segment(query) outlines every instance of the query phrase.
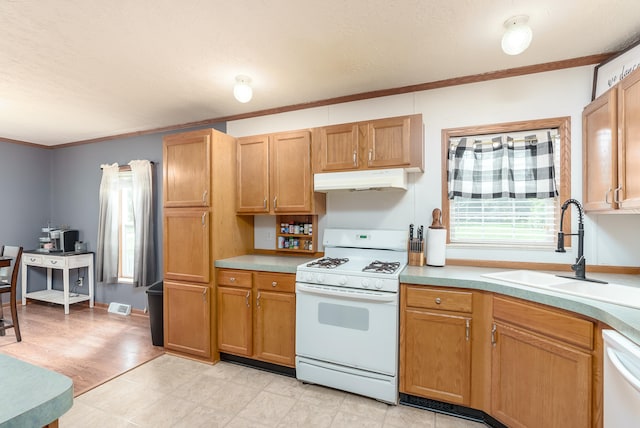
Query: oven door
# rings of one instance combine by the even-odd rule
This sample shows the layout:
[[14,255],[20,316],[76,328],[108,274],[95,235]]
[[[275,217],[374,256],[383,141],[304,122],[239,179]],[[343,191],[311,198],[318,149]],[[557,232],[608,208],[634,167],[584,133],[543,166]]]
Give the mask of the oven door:
[[397,372],[398,338],[398,294],[394,293],[351,289],[302,283],[296,283],[296,356],[304,357],[368,371],[394,376]]

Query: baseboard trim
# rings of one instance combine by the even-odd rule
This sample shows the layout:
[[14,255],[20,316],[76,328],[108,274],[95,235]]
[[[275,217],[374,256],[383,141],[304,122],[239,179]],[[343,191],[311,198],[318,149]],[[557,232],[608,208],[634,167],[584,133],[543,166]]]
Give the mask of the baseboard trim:
[[220,352],[220,361],[226,361],[235,363],[249,367],[263,370],[295,378],[296,374],[295,368],[287,367],[248,358],[225,353]]
[[403,393],[400,393],[400,404],[449,415],[485,424],[493,428],[509,428],[483,411],[463,406],[415,396]]

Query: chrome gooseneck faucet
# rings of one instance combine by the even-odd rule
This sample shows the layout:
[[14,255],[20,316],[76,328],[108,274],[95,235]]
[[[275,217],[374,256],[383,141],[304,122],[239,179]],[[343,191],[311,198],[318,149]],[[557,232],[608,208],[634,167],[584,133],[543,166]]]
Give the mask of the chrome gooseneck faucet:
[[[575,276],[556,275],[557,276],[599,283],[607,283],[604,281],[586,278],[586,261],[584,255],[584,213],[582,205],[575,199],[568,199],[561,205],[561,213],[556,252],[566,252],[564,245],[564,239],[565,235],[572,236],[578,236],[578,253],[575,264],[571,265],[571,269],[575,272]],[[563,220],[566,211],[571,203],[577,207],[579,218],[578,233],[563,233]]]

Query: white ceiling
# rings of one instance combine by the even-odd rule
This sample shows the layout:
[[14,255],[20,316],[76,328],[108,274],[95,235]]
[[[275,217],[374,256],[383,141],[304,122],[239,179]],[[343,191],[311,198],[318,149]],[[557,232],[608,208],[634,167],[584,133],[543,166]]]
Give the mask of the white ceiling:
[[[637,0],[157,0],[0,0],[0,137],[45,145],[55,145],[251,112],[336,97],[609,52],[626,47],[640,35],[640,8]],[[527,14],[534,34],[530,49],[514,58],[501,52],[500,43],[504,21],[514,15]],[[243,105],[234,100],[231,89],[237,74],[247,74],[253,79],[254,99]]]

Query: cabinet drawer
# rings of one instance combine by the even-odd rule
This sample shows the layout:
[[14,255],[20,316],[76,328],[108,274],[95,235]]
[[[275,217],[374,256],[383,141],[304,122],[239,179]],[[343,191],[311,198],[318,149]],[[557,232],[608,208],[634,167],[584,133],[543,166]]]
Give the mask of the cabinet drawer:
[[44,266],[55,268],[62,268],[66,266],[66,259],[63,257],[48,257],[44,258]]
[[22,259],[24,264],[32,265],[36,265],[38,266],[43,265],[43,257],[40,255],[38,255],[24,254]]
[[72,256],[67,257],[68,268],[72,268],[87,267],[91,263],[93,256],[92,254],[86,254],[88,255]]
[[499,297],[494,297],[493,304],[493,319],[501,320],[510,324],[519,326],[545,335],[589,350],[593,349],[593,335],[594,326],[592,322],[553,310],[547,309],[528,303],[520,302]]
[[413,307],[431,309],[452,311],[470,313],[472,312],[473,294],[470,292],[445,290],[420,287],[406,286],[406,303],[408,307]]
[[220,269],[217,274],[217,282],[218,286],[233,286],[247,288],[251,288],[252,284],[252,275],[251,271],[236,270]]
[[259,290],[268,290],[288,292],[295,292],[295,275],[291,274],[260,272],[256,272],[255,278],[256,288]]

